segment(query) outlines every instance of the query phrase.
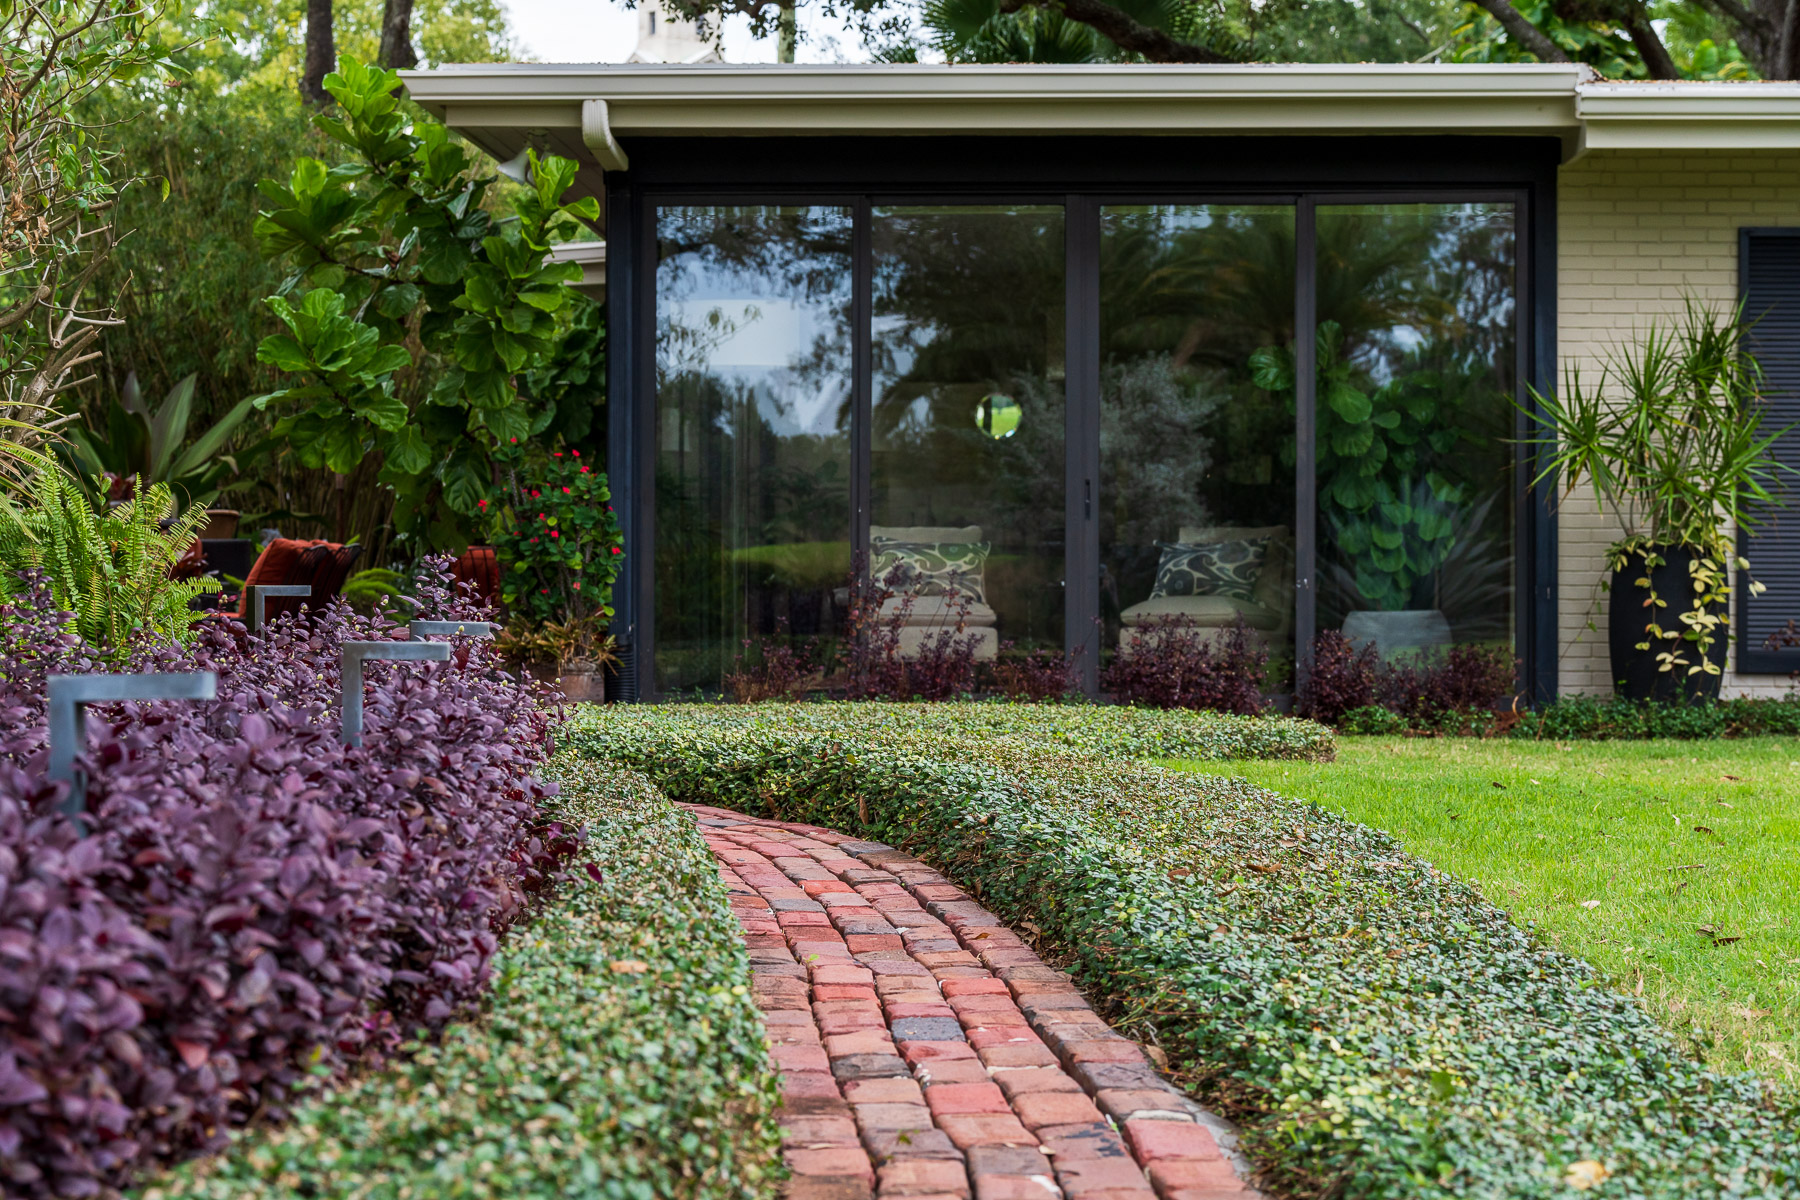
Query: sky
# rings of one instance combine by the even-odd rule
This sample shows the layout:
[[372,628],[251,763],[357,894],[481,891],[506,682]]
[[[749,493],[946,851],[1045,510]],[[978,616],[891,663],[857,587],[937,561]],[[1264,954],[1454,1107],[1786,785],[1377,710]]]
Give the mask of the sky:
[[[623,62],[636,44],[638,13],[618,0],[508,0],[507,6],[515,36],[534,60],[548,62]],[[819,15],[815,6],[799,6],[800,41],[796,57],[802,62],[868,61],[860,36],[840,22]],[[749,33],[747,17],[733,17],[726,21],[723,51],[726,61],[736,63],[774,62],[775,37],[755,38]]]

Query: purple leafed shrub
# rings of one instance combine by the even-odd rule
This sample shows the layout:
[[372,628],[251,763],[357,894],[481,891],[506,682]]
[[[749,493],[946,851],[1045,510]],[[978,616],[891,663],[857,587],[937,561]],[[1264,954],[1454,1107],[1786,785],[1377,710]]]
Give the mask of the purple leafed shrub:
[[941,624],[929,627],[912,653],[903,652],[902,636],[914,609],[916,598],[908,593],[884,616],[882,605],[896,594],[882,581],[863,582],[853,576],[847,627],[846,695],[851,699],[944,700],[971,693],[976,685],[976,655],[982,636],[967,629],[972,600],[953,592],[947,598],[954,615]]
[[[160,702],[90,708],[88,719],[89,835],[58,810],[63,787],[45,784],[44,675],[92,669],[41,585],[0,611],[0,1138],[0,1193],[20,1197],[100,1195],[125,1183],[137,1167],[218,1147],[230,1127],[256,1115],[277,1117],[309,1075],[381,1056],[418,1030],[438,1027],[469,1005],[485,984],[497,936],[574,850],[569,830],[541,822],[538,805],[553,789],[536,778],[556,715],[533,685],[503,675],[487,644],[462,639],[450,664],[368,664],[365,746],[349,750],[337,742],[338,643],[405,636],[379,615],[363,618],[337,602],[310,624],[279,617],[257,638],[231,620],[208,620],[190,646],[145,649],[132,669],[217,671],[219,699],[204,704]],[[440,561],[420,583],[426,615],[470,619],[480,615],[450,589]]]
[[1492,712],[1515,695],[1516,661],[1504,648],[1465,644],[1450,647],[1440,655],[1391,663],[1381,662],[1374,644],[1358,649],[1338,630],[1324,630],[1315,638],[1312,669],[1300,690],[1296,708],[1301,714],[1337,727],[1348,712],[1378,706],[1418,727],[1431,727],[1447,714]]
[[768,701],[788,701],[801,699],[817,683],[820,673],[814,648],[809,643],[797,643],[788,632],[788,625],[785,618],[778,620],[777,638],[757,641],[745,639],[734,670],[724,677],[725,688],[737,703],[758,703]]
[[1161,708],[1186,708],[1255,715],[1264,709],[1261,687],[1266,674],[1267,650],[1240,619],[1210,639],[1188,617],[1170,616],[1149,625],[1133,628],[1121,651],[1101,674],[1102,687],[1121,703]]
[[1465,644],[1449,647],[1440,657],[1389,664],[1378,674],[1377,697],[1381,706],[1415,723],[1429,723],[1449,713],[1487,712],[1495,709],[1514,697],[1516,682],[1516,661],[1506,649]]
[[1296,712],[1322,723],[1336,726],[1347,712],[1376,704],[1376,682],[1380,664],[1375,646],[1370,643],[1359,650],[1340,630],[1328,629],[1319,632],[1315,638],[1310,672],[1306,673],[1296,698]]
[[1001,647],[1001,656],[992,668],[995,684],[1002,693],[1011,699],[1033,702],[1041,702],[1059,700],[1075,692],[1079,686],[1074,658],[1056,651],[1041,649],[1008,656],[1012,643],[1004,643]]

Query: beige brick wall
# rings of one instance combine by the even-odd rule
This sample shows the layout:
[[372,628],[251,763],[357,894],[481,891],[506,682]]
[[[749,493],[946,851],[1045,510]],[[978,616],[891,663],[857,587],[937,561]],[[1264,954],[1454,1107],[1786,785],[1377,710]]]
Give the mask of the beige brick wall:
[[[1738,282],[1738,229],[1743,226],[1800,225],[1800,152],[1644,152],[1594,151],[1563,167],[1558,184],[1558,351],[1563,367],[1579,366],[1586,380],[1596,378],[1601,354],[1650,319],[1679,312],[1684,288],[1726,305],[1736,302]],[[1590,493],[1572,498],[1558,517],[1560,688],[1565,694],[1610,692],[1605,633],[1607,596],[1600,589],[1605,547],[1619,536],[1620,522],[1597,511]],[[1726,676],[1726,694],[1781,695],[1789,689],[1786,677],[1733,674]]]

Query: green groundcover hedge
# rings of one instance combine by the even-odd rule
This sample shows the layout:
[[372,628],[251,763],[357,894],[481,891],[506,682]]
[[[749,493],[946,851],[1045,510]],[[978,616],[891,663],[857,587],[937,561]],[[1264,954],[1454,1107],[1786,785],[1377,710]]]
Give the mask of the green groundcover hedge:
[[1593,1194],[1618,1197],[1793,1196],[1800,1193],[1800,1147],[1795,1121],[1752,1076],[1724,1077],[1701,1069],[1631,1000],[1608,989],[1585,962],[1543,947],[1472,888],[1403,853],[1390,836],[1236,780],[1181,775],[1144,763],[1032,746],[1031,739],[917,732],[853,709],[822,733],[799,721],[747,722],[737,713],[697,708],[588,715],[575,739],[579,752],[642,769],[672,797],[814,822],[898,844],[934,863],[1012,923],[1029,923],[1125,1028],[1156,1039],[1211,1098],[1245,1122],[1249,1149],[1278,1193],[1294,1196],[1495,1198]]
[[1653,703],[1571,696],[1524,715],[1511,731],[1511,736],[1549,740],[1576,739],[1610,740],[1664,738],[1700,739],[1800,734],[1800,699],[1731,698],[1702,704]]
[[1220,761],[1235,759],[1287,759],[1328,761],[1336,755],[1332,730],[1311,720],[1249,717],[1221,713],[1078,704],[1027,704],[983,701],[930,703],[846,702],[825,701],[785,704],[580,707],[570,726],[578,738],[581,729],[603,719],[611,729],[658,726],[672,718],[680,723],[701,712],[709,727],[720,730],[773,729],[824,734],[851,734],[885,728],[976,739],[1003,736],[1022,738],[1034,744],[1112,756]]
[[219,1158],[189,1165],[141,1193],[142,1198],[444,1200],[467,1197],[772,1200],[779,1187],[778,1134],[772,1113],[780,1094],[766,1062],[761,1015],[749,996],[749,963],[714,862],[695,825],[643,778],[614,768],[565,760],[560,763],[562,819],[587,826],[590,834],[571,879],[532,924],[511,934],[496,962],[490,998],[480,1019],[449,1029],[439,1043],[302,1105],[283,1126],[250,1131]]

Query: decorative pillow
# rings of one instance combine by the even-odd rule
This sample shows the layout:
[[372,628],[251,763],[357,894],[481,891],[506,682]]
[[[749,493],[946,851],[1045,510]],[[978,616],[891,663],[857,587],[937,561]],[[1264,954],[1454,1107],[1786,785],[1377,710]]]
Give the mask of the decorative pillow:
[[1163,597],[1215,595],[1246,602],[1252,602],[1254,590],[1268,554],[1269,538],[1261,537],[1202,544],[1156,542],[1162,553],[1151,598]]
[[983,569],[991,548],[989,542],[912,542],[880,537],[871,537],[872,580],[899,593],[922,596],[945,595],[953,591],[975,603],[985,603]]

